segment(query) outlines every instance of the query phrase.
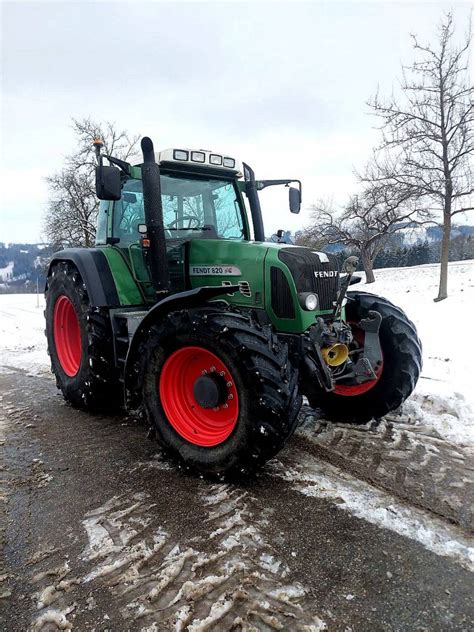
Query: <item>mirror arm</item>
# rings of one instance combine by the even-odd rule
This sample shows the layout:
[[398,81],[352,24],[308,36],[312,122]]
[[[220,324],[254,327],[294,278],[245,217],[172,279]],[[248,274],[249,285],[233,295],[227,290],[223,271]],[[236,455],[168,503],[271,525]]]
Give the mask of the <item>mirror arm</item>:
[[284,185],[288,186],[289,184],[294,182],[298,183],[299,187],[300,195],[300,199],[302,199],[302,184],[300,180],[296,179],[277,179],[275,180],[260,180],[256,181],[256,186],[257,190],[262,190],[269,186]]
[[115,165],[121,169],[123,173],[124,173],[128,176],[130,176],[131,172],[130,170],[131,166],[130,164],[124,161],[109,155],[101,155],[101,158],[107,158],[108,162]]

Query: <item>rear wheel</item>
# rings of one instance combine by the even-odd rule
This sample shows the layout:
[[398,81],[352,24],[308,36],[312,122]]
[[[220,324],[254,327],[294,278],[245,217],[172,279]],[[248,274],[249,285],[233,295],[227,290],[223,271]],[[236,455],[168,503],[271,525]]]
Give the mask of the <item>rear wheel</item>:
[[362,292],[348,292],[348,302],[346,306],[346,317],[351,327],[354,337],[352,350],[363,349],[365,333],[358,325],[361,320],[368,317],[369,311],[378,311],[382,317],[379,335],[383,358],[381,366],[375,368],[376,379],[359,384],[346,381],[337,385],[333,391],[328,393],[314,385],[305,385],[305,393],[311,406],[321,410],[327,419],[340,422],[357,423],[365,423],[374,418],[379,418],[396,409],[407,399],[414,389],[421,371],[422,361],[421,344],[414,326],[403,311],[382,297]]
[[118,384],[113,358],[113,346],[110,320],[106,310],[90,306],[86,287],[76,268],[67,262],[61,262],[53,267],[47,281],[45,319],[46,317],[46,333],[52,370],[56,378],[57,385],[61,390],[66,400],[75,406],[83,408],[114,407],[123,402],[117,402],[117,388]]
[[294,432],[301,401],[298,391],[298,372],[289,364],[287,346],[279,342],[269,327],[259,327],[249,316],[230,311],[218,312],[208,308],[187,312],[176,312],[168,315],[164,321],[152,328],[146,343],[147,352],[144,370],[143,397],[150,423],[155,427],[159,442],[170,456],[187,467],[204,474],[240,474],[256,469],[277,453]]

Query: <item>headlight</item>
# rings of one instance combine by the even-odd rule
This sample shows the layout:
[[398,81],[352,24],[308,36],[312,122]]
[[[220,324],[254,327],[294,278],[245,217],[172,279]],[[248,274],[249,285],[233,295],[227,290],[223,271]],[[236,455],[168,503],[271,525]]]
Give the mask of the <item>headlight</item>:
[[305,310],[309,311],[313,311],[317,309],[318,305],[318,299],[317,295],[309,292],[305,292],[303,293],[299,293],[298,297],[301,305]]

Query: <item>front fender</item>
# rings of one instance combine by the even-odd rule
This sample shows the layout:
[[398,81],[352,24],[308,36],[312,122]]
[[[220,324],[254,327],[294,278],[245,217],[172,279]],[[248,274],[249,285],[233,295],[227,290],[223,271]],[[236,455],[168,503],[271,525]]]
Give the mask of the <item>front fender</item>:
[[130,343],[125,361],[124,376],[125,401],[128,408],[136,406],[138,383],[137,367],[138,353],[140,346],[147,337],[151,327],[171,312],[186,309],[192,309],[201,306],[211,299],[221,295],[240,291],[239,285],[230,285],[228,286],[205,286],[185,291],[166,297],[151,308],[140,323],[135,332]]

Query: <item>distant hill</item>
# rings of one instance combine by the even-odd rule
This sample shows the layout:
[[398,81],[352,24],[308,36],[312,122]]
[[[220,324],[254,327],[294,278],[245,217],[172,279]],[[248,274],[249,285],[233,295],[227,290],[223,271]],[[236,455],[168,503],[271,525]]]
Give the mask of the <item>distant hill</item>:
[[6,244],[0,242],[0,293],[25,292],[35,292],[38,284],[40,293],[44,291],[48,261],[53,251],[53,247],[47,244]]
[[[412,223],[406,223],[401,225],[393,234],[386,244],[385,249],[390,250],[395,250],[398,248],[410,247],[418,244],[427,243],[436,250],[436,244],[441,242],[442,238],[442,227],[437,225],[420,226]],[[469,236],[474,236],[474,226],[470,225],[456,225],[452,227],[451,237],[451,241],[465,238]],[[332,244],[324,247],[324,251],[337,253],[347,250],[343,244]],[[298,238],[298,231],[294,237]]]
[[[42,243],[32,244],[8,244],[0,242],[0,293],[36,292],[37,285],[40,292],[44,291],[47,268],[51,255],[57,249],[50,245]],[[390,238],[384,249],[376,259],[374,268],[389,267],[399,267],[439,262],[442,231],[440,226],[419,226],[407,224]],[[474,225],[458,225],[453,227],[452,232],[450,261],[474,259]],[[324,247],[325,251],[337,254],[341,261],[350,253],[341,243]],[[282,243],[293,244],[298,232],[293,236],[291,231],[285,231],[281,239]],[[267,241],[278,241],[276,235],[272,235]]]
[[[403,238],[403,245],[406,246],[427,241],[430,242],[442,241],[442,227],[437,225],[435,226],[418,226],[415,224],[408,224],[398,232]],[[452,227],[451,238],[452,240],[459,236],[474,235],[474,226],[466,225],[456,225]]]

